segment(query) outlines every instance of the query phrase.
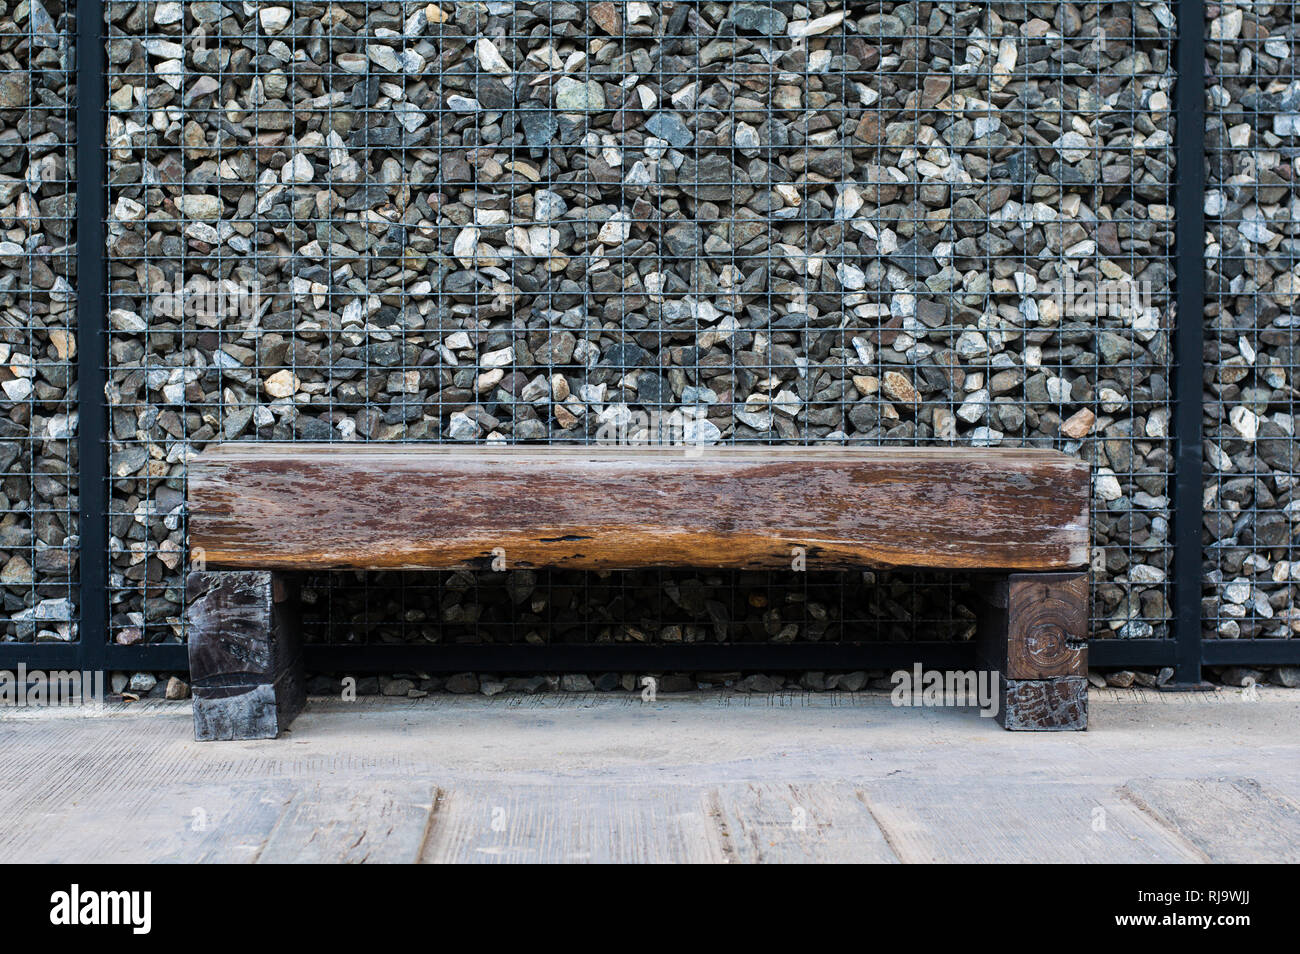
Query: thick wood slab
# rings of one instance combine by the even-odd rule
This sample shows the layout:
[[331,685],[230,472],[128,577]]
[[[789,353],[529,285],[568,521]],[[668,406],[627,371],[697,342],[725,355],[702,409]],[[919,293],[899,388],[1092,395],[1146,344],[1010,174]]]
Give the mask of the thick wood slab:
[[272,569],[343,568],[371,569],[488,566],[499,547],[509,567],[632,568],[650,566],[789,568],[794,547],[805,547],[809,569],[863,566],[962,569],[1047,570],[1078,568],[1088,561],[1089,472],[1086,464],[1055,451],[975,448],[926,449],[785,447],[633,448],[503,448],[396,445],[233,443],[210,449],[189,464],[189,540],[211,567]]
[[306,700],[296,589],[293,583],[269,571],[195,571],[188,575],[186,615],[196,741],[274,738],[287,727]]
[[1001,694],[998,721],[1007,729],[1032,731],[1083,730],[1087,728],[1087,680],[1088,582],[1086,573],[1048,572],[1044,573],[1012,573],[981,588],[987,603],[979,626],[979,656],[983,667],[997,671]]
[[1009,679],[1037,680],[1065,676],[1087,676],[1088,598],[1089,594],[1087,573],[1016,573],[995,581],[981,589],[986,598],[987,610],[980,622],[980,657],[983,665],[1001,672]]

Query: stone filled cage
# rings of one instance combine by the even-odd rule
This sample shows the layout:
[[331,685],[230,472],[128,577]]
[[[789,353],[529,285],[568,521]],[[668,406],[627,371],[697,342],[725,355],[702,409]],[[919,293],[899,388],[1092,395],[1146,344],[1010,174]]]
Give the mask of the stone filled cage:
[[[1178,667],[1178,681],[1197,682],[1201,664],[1295,662],[1294,507],[1293,179],[1295,10],[1287,4],[896,2],[183,2],[22,0],[0,43],[0,200],[5,436],[2,661],[72,661],[113,669],[184,669],[185,461],[213,440],[1046,446],[1093,464],[1092,636],[1094,665]],[[323,575],[307,581],[310,669],[554,669],[858,669],[966,659],[975,606],[961,580],[925,574],[822,573],[494,572]],[[1174,81],[1199,72],[1208,63],[1203,91]]]

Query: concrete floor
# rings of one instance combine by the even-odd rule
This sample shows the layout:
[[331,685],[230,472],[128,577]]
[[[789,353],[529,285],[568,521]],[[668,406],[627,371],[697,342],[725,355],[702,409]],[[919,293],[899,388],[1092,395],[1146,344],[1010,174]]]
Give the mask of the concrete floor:
[[311,701],[288,735],[274,742],[194,743],[188,703],[143,703],[74,710],[4,710],[0,722],[0,861],[268,862],[767,861],[979,862],[983,861],[1174,862],[1300,861],[1300,692],[1263,687],[1253,703],[1235,692],[1180,694],[1094,689],[1090,732],[1048,734],[1007,733],[969,709],[895,709],[886,695],[698,693],[643,702],[636,695],[436,696],[420,700]]

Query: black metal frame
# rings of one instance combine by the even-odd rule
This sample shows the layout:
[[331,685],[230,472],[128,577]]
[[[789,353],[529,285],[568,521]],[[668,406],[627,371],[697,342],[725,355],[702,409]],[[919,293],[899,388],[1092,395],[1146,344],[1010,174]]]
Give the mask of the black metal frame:
[[1174,350],[1176,366],[1173,382],[1176,473],[1173,522],[1174,600],[1174,684],[1198,685],[1204,660],[1200,603],[1202,551],[1202,392],[1204,271],[1202,259],[1205,229],[1204,212],[1204,83],[1187,83],[1187,77],[1204,77],[1204,0],[1180,0],[1176,57],[1178,81],[1175,86],[1175,140],[1177,176],[1173,199],[1176,216],[1176,304]]
[[75,153],[77,194],[77,326],[80,343],[77,358],[79,504],[80,582],[78,641],[68,643],[0,644],[0,669],[24,664],[30,668],[100,671],[118,669],[187,670],[184,646],[120,646],[108,642],[108,565],[103,556],[108,548],[107,494],[108,488],[106,375],[105,358],[107,265],[105,247],[107,217],[104,144],[106,133],[104,102],[106,98],[103,4],[97,0],[76,0],[77,139]]
[[[1177,467],[1174,531],[1175,610],[1172,639],[1092,640],[1091,665],[1102,668],[1174,667],[1174,686],[1198,685],[1205,665],[1300,665],[1300,639],[1203,640],[1201,613],[1202,451],[1203,272],[1204,84],[1185,80],[1204,77],[1204,0],[1178,0],[1177,83],[1175,90],[1177,177],[1175,196],[1176,230],[1175,427]],[[180,644],[120,646],[109,642],[107,534],[108,490],[106,372],[107,315],[105,110],[97,107],[106,97],[103,10],[100,0],[77,0],[77,152],[78,364],[81,576],[79,642],[0,644],[0,667],[162,671],[187,669],[186,648]],[[923,660],[930,666],[962,668],[974,665],[972,644],[924,641],[787,645],[752,644],[655,646],[629,644],[526,646],[319,645],[306,648],[307,669],[320,672],[448,671],[771,670],[888,668]]]

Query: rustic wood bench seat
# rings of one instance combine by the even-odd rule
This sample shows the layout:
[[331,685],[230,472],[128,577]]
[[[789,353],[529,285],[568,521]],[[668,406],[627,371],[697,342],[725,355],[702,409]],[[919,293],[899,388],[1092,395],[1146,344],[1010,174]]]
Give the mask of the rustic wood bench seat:
[[980,639],[981,664],[1001,674],[999,718],[1007,728],[1062,729],[1085,728],[1089,472],[1086,464],[1053,450],[987,448],[674,447],[670,448],[237,443],[215,445],[189,463],[188,526],[194,570],[187,581],[187,614],[196,729],[198,738],[273,738],[302,706],[303,676],[292,571],[552,567],[617,570],[643,567],[790,568],[799,554],[808,569],[925,568],[991,573]]

